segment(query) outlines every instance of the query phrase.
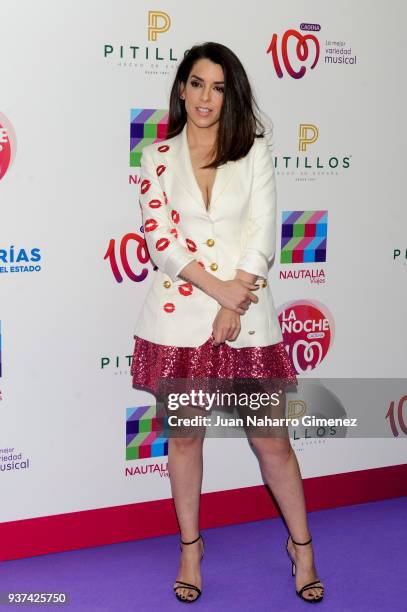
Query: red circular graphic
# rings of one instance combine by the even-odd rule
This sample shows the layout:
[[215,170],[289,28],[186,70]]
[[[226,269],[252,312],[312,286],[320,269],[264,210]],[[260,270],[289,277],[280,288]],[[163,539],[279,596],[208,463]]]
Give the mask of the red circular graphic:
[[334,323],[332,315],[324,305],[314,300],[299,300],[279,307],[279,322],[282,330],[284,343],[297,373],[307,372],[316,368],[324,360],[333,341],[334,329]]
[[171,214],[172,220],[175,223],[179,223],[180,217],[179,213],[175,210],[172,210]]
[[157,176],[159,176],[165,171],[166,167],[165,165],[159,165],[156,170]]
[[186,241],[187,247],[191,252],[195,252],[197,250],[197,246],[196,245],[192,240],[187,238]]
[[162,206],[162,202],[161,201],[157,199],[153,199],[152,201],[151,199],[148,205],[149,205],[149,207],[154,209],[158,208]]
[[15,157],[16,149],[16,137],[13,126],[6,116],[0,112],[0,180],[6,175]]
[[144,230],[147,232],[154,231],[158,226],[158,222],[154,219],[147,219],[145,223],[144,224]]
[[[302,65],[298,71],[295,70],[298,61],[303,62],[307,60],[309,55],[308,40],[312,41],[315,51],[315,58],[310,68],[313,69],[316,65],[319,59],[320,53],[320,44],[318,39],[312,34],[305,35],[293,29],[289,29],[282,35],[281,49],[278,49],[278,37],[277,32],[273,34],[271,41],[266,53],[271,53],[275,69],[278,77],[283,78],[283,71],[280,64],[279,54],[281,54],[284,66],[288,74],[292,77],[296,79],[302,78],[306,71],[306,67]],[[288,52],[293,55],[292,51],[294,48],[294,41],[289,42],[292,36],[297,40],[295,51],[296,56],[292,62]]]
[[176,229],[177,228],[172,228],[170,231],[170,233],[174,235],[176,239],[177,237],[178,239],[178,233]]
[[178,289],[181,295],[186,296],[188,296],[192,294],[193,288],[191,283],[184,283],[178,287]]
[[156,243],[156,248],[158,251],[162,251],[166,249],[169,245],[170,244],[170,240],[167,238],[160,238]]
[[160,145],[157,150],[160,152],[165,152],[169,150],[171,148],[167,145]]
[[151,186],[151,182],[147,179],[144,179],[141,184],[141,193],[144,194],[148,191]]
[[173,303],[169,303],[169,302],[165,304],[164,305],[163,307],[166,312],[171,313],[175,310],[175,305]]

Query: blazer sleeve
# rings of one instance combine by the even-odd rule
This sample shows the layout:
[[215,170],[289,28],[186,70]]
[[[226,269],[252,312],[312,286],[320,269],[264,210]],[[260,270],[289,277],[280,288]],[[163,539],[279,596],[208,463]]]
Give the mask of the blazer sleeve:
[[161,271],[167,274],[174,282],[177,278],[178,273],[189,263],[196,258],[178,240],[175,226],[172,221],[168,210],[167,199],[158,179],[158,171],[159,165],[155,164],[153,159],[148,150],[144,149],[141,158],[141,170],[140,193],[139,199],[144,227],[144,234],[150,256],[153,261]]
[[258,138],[257,149],[254,156],[253,178],[248,221],[244,246],[235,269],[240,269],[263,278],[267,279],[269,266],[274,256],[276,247],[276,191],[275,172],[271,154],[265,138]]

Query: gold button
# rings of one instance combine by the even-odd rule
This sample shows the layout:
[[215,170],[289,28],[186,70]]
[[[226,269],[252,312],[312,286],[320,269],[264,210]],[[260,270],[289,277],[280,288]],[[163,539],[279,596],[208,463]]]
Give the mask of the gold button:
[[206,241],[207,246],[211,247],[214,246],[215,242],[214,239],[210,238]]
[[216,263],[212,263],[211,265],[210,263],[210,268],[212,271],[216,271],[218,269],[218,265]]
[[256,332],[254,330],[250,330],[249,332],[248,330],[248,334],[252,335]]
[[166,288],[170,288],[171,286],[171,282],[167,280],[165,282],[164,280],[163,286]]
[[267,287],[267,280],[263,280],[262,285],[260,285],[264,288]]

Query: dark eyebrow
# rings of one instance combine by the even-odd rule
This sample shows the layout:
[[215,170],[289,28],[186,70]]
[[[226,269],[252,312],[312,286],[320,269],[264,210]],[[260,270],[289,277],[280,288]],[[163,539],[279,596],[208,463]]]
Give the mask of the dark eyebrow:
[[[198,76],[193,74],[192,76],[191,74],[191,78],[195,78],[201,81],[204,81],[204,79],[202,79],[202,78]],[[224,84],[224,81],[214,81],[214,84]]]

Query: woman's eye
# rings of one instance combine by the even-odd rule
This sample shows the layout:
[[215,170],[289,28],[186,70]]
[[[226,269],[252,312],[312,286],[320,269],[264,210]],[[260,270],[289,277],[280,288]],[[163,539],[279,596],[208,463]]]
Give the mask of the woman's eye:
[[[201,83],[197,81],[191,81],[191,86],[194,87],[200,87],[201,85]],[[224,87],[220,86],[215,86],[215,88],[218,92],[223,93],[224,93]]]

